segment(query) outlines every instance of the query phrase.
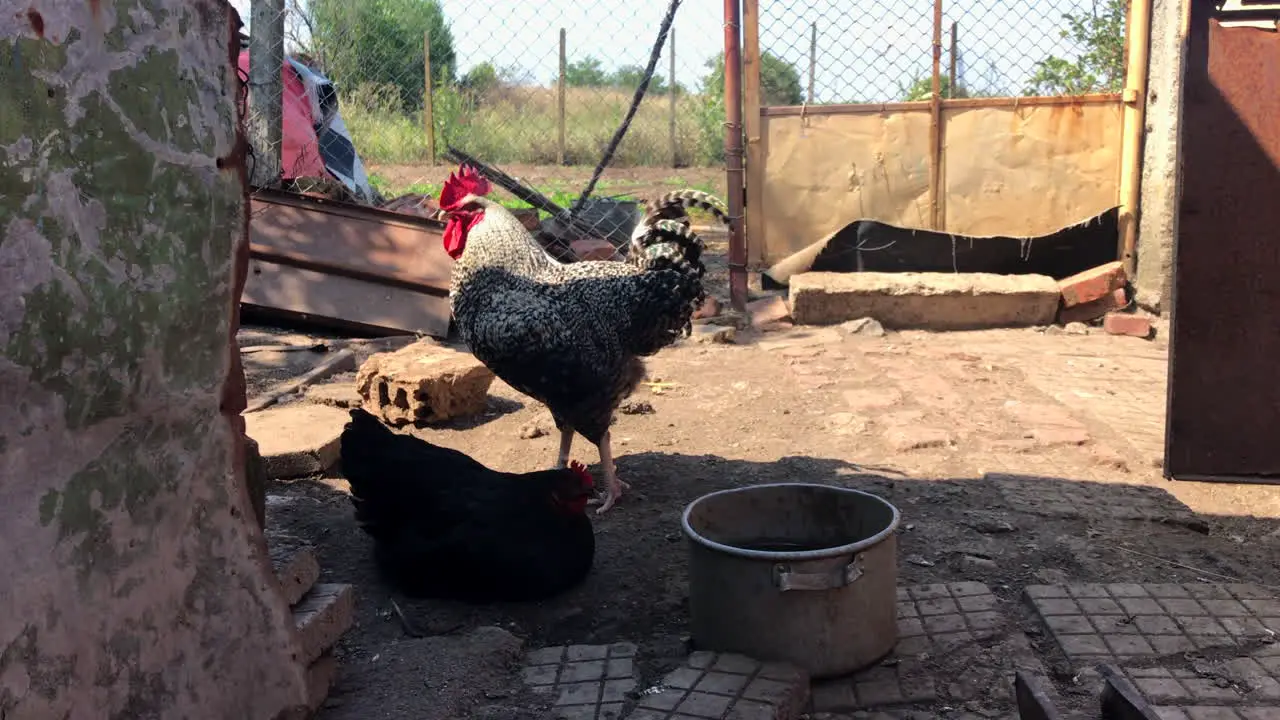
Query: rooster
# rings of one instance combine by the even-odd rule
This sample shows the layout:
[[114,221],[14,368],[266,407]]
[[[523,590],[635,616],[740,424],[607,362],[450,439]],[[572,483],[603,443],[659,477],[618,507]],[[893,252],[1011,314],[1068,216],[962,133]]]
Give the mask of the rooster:
[[597,447],[607,486],[597,514],[609,511],[629,485],[618,478],[608,432],[614,411],[644,378],[643,360],[690,331],[692,315],[705,299],[701,239],[692,232],[685,210],[700,206],[726,225],[729,218],[710,195],[692,190],[672,192],[652,203],[631,238],[626,261],[584,261],[567,264],[555,262],[508,209],[488,197],[490,182],[466,166],[448,178],[440,194],[440,206],[448,217],[442,243],[455,262],[451,277],[450,300],[458,332],[478,359],[511,387],[546,404],[561,435],[556,467],[566,466],[575,432]]
[[567,468],[520,474],[496,472],[457,450],[440,447],[413,436],[393,432],[367,411],[355,409],[339,440],[342,470],[349,483],[357,522],[375,541],[375,559],[385,580],[407,595],[478,602],[539,600],[560,593],[581,581],[591,569],[595,550],[593,530],[586,508],[594,483],[584,466],[575,462]]

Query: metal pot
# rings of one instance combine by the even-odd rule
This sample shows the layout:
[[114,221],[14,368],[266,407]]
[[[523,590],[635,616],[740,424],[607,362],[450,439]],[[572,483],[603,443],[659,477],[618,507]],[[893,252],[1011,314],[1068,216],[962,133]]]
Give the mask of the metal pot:
[[896,605],[897,574],[896,531],[901,517],[896,507],[877,496],[856,490],[819,484],[787,483],[761,485],[715,492],[694,500],[686,509],[681,522],[689,542],[690,603],[693,639],[699,649],[741,653],[760,660],[789,662],[820,678],[852,673],[886,656],[897,642]]

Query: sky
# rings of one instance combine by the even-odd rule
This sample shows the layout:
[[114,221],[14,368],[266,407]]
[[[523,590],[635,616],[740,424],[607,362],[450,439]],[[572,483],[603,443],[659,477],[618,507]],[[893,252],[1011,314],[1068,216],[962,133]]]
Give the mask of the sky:
[[[928,76],[931,65],[932,2],[925,0],[760,0],[760,46],[792,64],[799,71],[803,88],[808,86],[811,26],[817,24],[815,103],[898,101],[913,79]],[[441,0],[455,39],[459,73],[487,60],[499,68],[512,68],[536,82],[549,85],[557,74],[559,29],[565,28],[569,62],[591,55],[600,59],[606,70],[625,65],[645,65],[666,8],[665,3],[647,3],[637,0]],[[950,26],[957,22],[960,85],[990,92],[1019,94],[1037,61],[1050,53],[1073,59],[1075,50],[1059,36],[1065,12],[1089,12],[1093,0],[948,0],[944,6],[944,73],[949,63]],[[697,88],[706,73],[706,62],[723,50],[723,3],[716,0],[683,0],[675,19],[676,78],[685,87]],[[250,0],[231,0],[247,23]],[[668,74],[669,54],[664,50],[658,72]]]

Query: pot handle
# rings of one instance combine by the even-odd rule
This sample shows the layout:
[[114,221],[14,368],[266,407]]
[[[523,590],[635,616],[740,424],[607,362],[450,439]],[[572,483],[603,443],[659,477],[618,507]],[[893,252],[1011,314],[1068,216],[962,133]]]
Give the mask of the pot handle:
[[776,587],[783,592],[794,590],[829,590],[848,586],[860,578],[864,572],[862,565],[862,554],[853,557],[847,565],[827,572],[817,573],[802,573],[793,571],[790,565],[780,563],[773,565],[773,580]]

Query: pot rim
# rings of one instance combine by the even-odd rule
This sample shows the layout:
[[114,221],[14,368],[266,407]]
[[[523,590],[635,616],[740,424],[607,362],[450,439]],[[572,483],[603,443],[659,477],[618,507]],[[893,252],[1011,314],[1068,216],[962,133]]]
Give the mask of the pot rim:
[[[900,513],[897,507],[883,498],[861,490],[817,483],[769,483],[712,492],[695,499],[686,506],[681,519],[683,532],[689,539],[712,550],[743,558],[773,561],[802,561],[823,559],[856,553],[879,544],[897,529],[900,523]],[[741,548],[717,542],[706,537],[693,529],[690,523],[691,513],[698,504],[716,497],[756,490],[764,488],[814,488],[826,491],[860,495],[874,500],[888,507],[892,514],[891,522],[883,529],[870,537],[844,545],[801,551],[770,551]]]

